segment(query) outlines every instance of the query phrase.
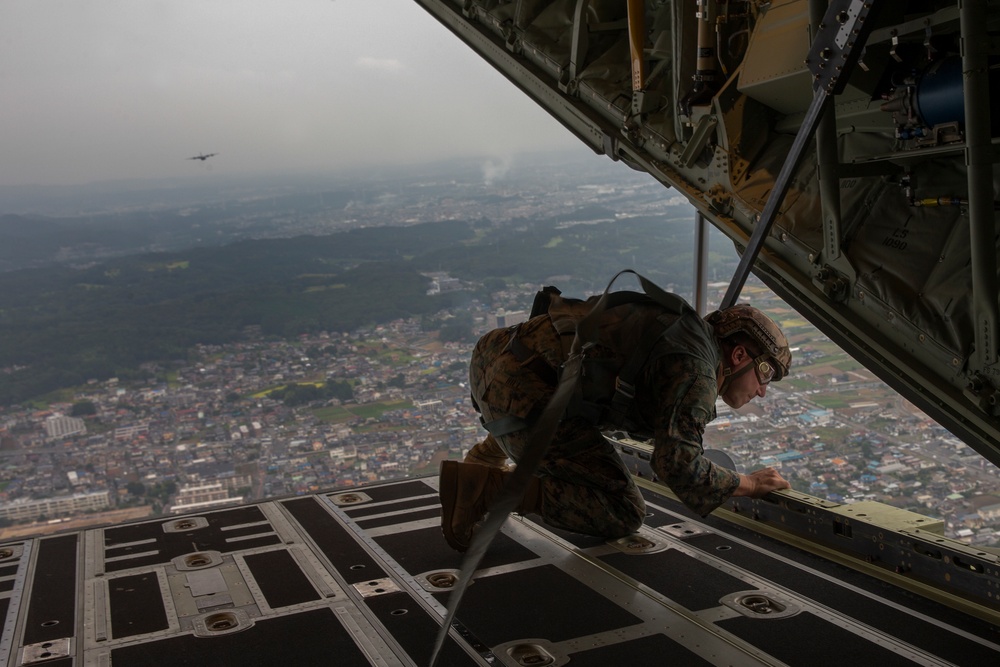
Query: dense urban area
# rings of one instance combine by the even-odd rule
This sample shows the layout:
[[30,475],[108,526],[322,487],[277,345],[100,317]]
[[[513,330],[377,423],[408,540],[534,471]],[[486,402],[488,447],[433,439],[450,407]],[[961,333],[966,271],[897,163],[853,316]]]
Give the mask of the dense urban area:
[[[436,332],[423,331],[417,318],[342,334],[305,337],[293,342],[266,341],[249,330],[243,343],[200,347],[195,362],[172,369],[151,369],[166,380],[126,386],[113,379],[82,388],[44,409],[6,409],[0,415],[3,488],[0,515],[7,523],[30,522],[27,526],[9,526],[7,532],[65,527],[60,519],[90,512],[89,521],[107,521],[102,513],[114,509],[132,518],[154,513],[189,512],[276,495],[296,494],[434,472],[440,459],[460,457],[483,434],[466,392],[469,343],[440,343]],[[779,468],[797,490],[839,502],[872,499],[945,519],[947,535],[980,545],[996,544],[1000,528],[1000,479],[997,469],[886,387],[761,288],[750,288],[754,303],[777,314],[796,349],[792,377],[771,387],[765,397],[736,412],[719,403],[718,416],[706,433],[706,445],[726,449],[747,469],[767,464]],[[496,303],[473,305],[477,331],[523,319],[530,286],[497,295]],[[349,382],[353,397],[344,399],[275,398],[275,391],[294,385],[318,388]]]
[[[295,340],[277,340],[249,326],[238,343],[199,346],[186,360],[146,367],[147,380],[95,380],[42,401],[0,409],[0,537],[46,532],[154,515],[197,511],[274,496],[297,494],[435,472],[441,459],[458,458],[484,434],[468,398],[467,365],[475,335],[523,320],[538,284],[520,284],[493,291],[489,301],[475,299],[453,312],[403,319],[346,332],[304,335]],[[945,520],[945,535],[982,546],[1000,545],[1000,476],[997,469],[883,384],[759,284],[750,284],[742,297],[770,313],[787,332],[795,353],[791,377],[768,388],[767,396],[736,412],[718,403],[718,417],[706,431],[706,446],[726,449],[747,470],[766,464],[778,468],[796,490],[837,502],[875,500]],[[326,232],[381,217],[388,224],[412,224],[455,216],[490,215],[493,222],[591,198],[629,213],[624,202],[647,213],[679,204],[658,199],[641,185],[569,186],[537,183],[521,186],[519,206],[485,204],[460,199],[435,199],[434,205],[395,195],[350,210],[349,219],[331,220]],[[284,216],[277,226],[286,233],[319,232],[321,214]],[[454,317],[472,322],[471,337],[458,341],[427,325]],[[482,289],[442,273],[427,276],[437,291]],[[726,284],[713,282],[709,302],[720,300]]]

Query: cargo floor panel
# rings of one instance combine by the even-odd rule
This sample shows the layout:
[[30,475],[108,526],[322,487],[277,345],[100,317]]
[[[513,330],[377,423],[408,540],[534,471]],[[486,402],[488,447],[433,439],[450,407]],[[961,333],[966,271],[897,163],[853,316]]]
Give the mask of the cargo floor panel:
[[[31,556],[0,564],[12,590],[0,593],[0,615],[5,616],[0,667],[32,663],[29,656],[44,655],[46,665],[306,664],[387,665],[427,664],[465,556],[450,549],[441,535],[436,476],[268,501],[253,505],[6,544]],[[675,501],[644,488],[648,506],[647,523],[636,536],[610,541],[547,528],[536,515],[510,517],[486,552],[463,599],[438,664],[518,667],[527,664],[562,664],[579,667],[619,664],[651,664],[667,656],[685,665],[931,665],[998,664],[998,629],[988,622],[780,542],[718,516],[696,517]]]
[[[558,642],[584,635],[611,632],[643,621],[639,618],[595,591],[587,584],[550,565],[478,578],[467,590],[459,620],[482,640],[490,645],[502,644],[511,640],[542,636],[549,641]],[[444,603],[449,594],[439,594]],[[544,627],[544,635],[538,631]]]
[[847,585],[841,579],[811,571],[794,562],[789,562],[762,551],[745,546],[728,537],[715,534],[693,536],[687,543],[715,556],[766,577],[773,582],[794,581],[796,593],[814,600],[822,602],[823,606],[850,617],[855,621],[875,627],[919,648],[959,664],[965,661],[981,662],[996,659],[996,651],[966,635],[974,633],[987,642],[998,639],[996,629],[970,619],[962,619],[961,632],[947,625],[943,619],[932,619],[914,612],[914,599],[906,606],[887,603],[865,590]]
[[720,571],[712,565],[674,549],[640,555],[619,552],[610,554],[601,558],[604,563],[656,590],[669,593],[668,597],[690,610],[697,611],[718,606],[721,599],[736,592],[756,588],[746,582]]
[[[436,526],[404,532],[378,536],[373,539],[402,567],[411,575],[415,575],[435,570],[460,568],[464,556],[450,548],[442,537],[440,528]],[[497,567],[527,561],[538,557],[529,548],[501,532],[496,538],[480,564],[480,569]]]
[[[211,637],[199,637],[189,634],[113,649],[111,655],[113,664],[155,667],[174,667],[178,665],[238,664],[243,665],[309,665],[332,664],[345,667],[367,667],[371,664],[361,649],[353,642],[350,634],[339,622],[332,610],[322,609],[260,621],[243,631]],[[307,642],[305,638],[317,638]],[[334,655],[337,662],[331,662]]]

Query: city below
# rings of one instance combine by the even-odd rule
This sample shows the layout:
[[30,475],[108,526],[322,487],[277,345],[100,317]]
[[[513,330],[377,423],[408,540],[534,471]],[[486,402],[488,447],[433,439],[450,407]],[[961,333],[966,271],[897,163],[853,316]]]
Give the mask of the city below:
[[[249,329],[243,341],[227,346],[201,346],[193,363],[149,370],[164,380],[128,385],[113,380],[93,383],[45,409],[8,408],[0,412],[2,490],[0,496],[1,538],[41,533],[166,513],[192,512],[261,499],[433,473],[442,459],[459,458],[484,434],[467,394],[467,366],[472,343],[443,343],[415,317],[344,334],[323,334],[288,342],[267,341]],[[791,377],[770,387],[765,397],[736,412],[718,403],[718,417],[706,430],[706,447],[726,449],[747,471],[766,464],[778,468],[796,490],[839,502],[875,500],[945,520],[947,536],[984,547],[1000,543],[1000,477],[997,469],[868,373],[762,287],[749,286],[743,298],[777,316],[792,343],[795,357]],[[536,285],[496,294],[493,303],[471,305],[476,334],[523,319]],[[318,399],[296,406],[270,395],[295,384],[317,387],[340,382],[353,384],[353,399]]]
[[[145,380],[105,378],[0,410],[0,538],[52,532],[166,514],[193,512],[263,499],[435,473],[441,460],[458,458],[484,434],[468,397],[467,368],[474,339],[494,326],[509,325],[523,318],[539,285],[508,279],[506,289],[443,273],[429,276],[440,289],[491,295],[433,315],[415,316],[344,332],[315,333],[284,341],[251,326],[233,343],[197,346],[182,360],[144,366]],[[768,388],[766,396],[735,412],[720,403],[705,436],[706,447],[726,449],[746,471],[765,465],[777,467],[798,491],[840,503],[874,500],[944,520],[946,536],[979,546],[1000,546],[1000,471],[888,387],[757,282],[751,281],[740,296],[778,319],[793,344],[792,376]],[[499,174],[497,168],[426,174],[404,181],[352,186],[344,197],[303,193],[251,195],[236,205],[221,195],[210,203],[176,202],[185,219],[199,219],[188,234],[205,234],[211,220],[220,239],[292,237],[382,225],[410,225],[454,219],[481,220],[505,235],[540,218],[557,221],[556,229],[624,229],[643,216],[692,221],[691,209],[648,178],[601,162],[586,161],[562,170],[536,165]],[[690,266],[690,244],[668,233],[627,250],[604,249],[592,259],[613,260],[649,276],[676,275],[680,284],[662,284],[690,297],[689,268],[672,268],[677,256]],[[572,297],[581,283],[596,286],[610,278],[603,266],[581,262],[578,272],[550,277]],[[151,249],[103,246],[69,252],[74,263]],[[450,320],[472,324],[467,336],[442,335]],[[712,280],[722,280],[730,274],[722,259],[713,263]],[[711,283],[709,302],[719,302],[726,283]],[[132,204],[114,209],[119,216],[138,215]],[[50,261],[41,253],[24,261],[34,267]],[[24,371],[13,365],[0,370],[9,374]],[[176,237],[178,248],[195,237]],[[678,223],[690,235],[690,222]]]

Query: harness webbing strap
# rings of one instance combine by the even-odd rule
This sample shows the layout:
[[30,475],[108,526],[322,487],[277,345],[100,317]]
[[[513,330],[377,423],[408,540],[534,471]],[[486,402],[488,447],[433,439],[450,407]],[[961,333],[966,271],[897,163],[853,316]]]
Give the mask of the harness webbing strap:
[[654,327],[644,332],[639,342],[615,379],[615,390],[608,409],[608,420],[617,427],[623,424],[635,395],[636,389],[635,385],[636,379],[645,364],[657,341],[661,339],[668,327]]
[[495,437],[500,437],[523,429],[529,426],[528,421],[514,415],[506,415],[485,423],[484,421],[483,426],[489,433]]
[[615,391],[610,404],[608,421],[615,426],[622,426],[627,415],[636,391],[635,385],[639,374],[646,365],[657,342],[665,338],[670,330],[679,322],[680,317],[668,324],[662,322],[662,318],[658,318],[658,322],[663,324],[662,328],[651,328],[644,333],[632,354],[623,366],[615,382]]

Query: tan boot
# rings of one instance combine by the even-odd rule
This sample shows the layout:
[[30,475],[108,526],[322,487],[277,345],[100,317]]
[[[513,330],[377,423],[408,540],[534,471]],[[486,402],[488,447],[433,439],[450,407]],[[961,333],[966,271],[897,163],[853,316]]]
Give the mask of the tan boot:
[[507,462],[508,458],[506,452],[502,449],[490,434],[483,441],[473,446],[464,458],[464,463],[473,463],[495,468],[506,471],[511,469]]
[[[445,461],[441,464],[439,492],[442,508],[442,531],[448,544],[455,550],[463,552],[468,549],[473,533],[487,513],[491,504],[503,488],[508,472],[485,466],[454,461]],[[515,511],[522,513],[539,511],[541,500],[540,486],[538,478],[533,478],[520,505]]]

